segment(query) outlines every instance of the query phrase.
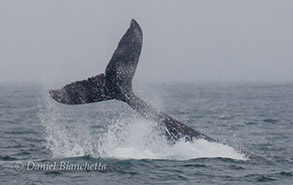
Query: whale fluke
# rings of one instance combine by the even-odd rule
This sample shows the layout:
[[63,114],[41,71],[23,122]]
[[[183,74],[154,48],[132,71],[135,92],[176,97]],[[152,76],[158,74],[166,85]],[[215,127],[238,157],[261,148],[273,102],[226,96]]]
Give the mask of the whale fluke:
[[126,101],[126,96],[130,96],[133,94],[132,87],[132,82],[141,52],[143,36],[142,31],[140,27],[137,22],[133,19],[131,22],[130,26],[119,42],[118,46],[106,68],[105,74],[101,74],[94,77],[89,78],[86,80],[74,82],[63,87],[63,88],[56,90],[50,90],[49,92],[51,97],[60,103],[73,105],[74,104],[80,104],[91,103],[108,100],[115,99],[123,101]]

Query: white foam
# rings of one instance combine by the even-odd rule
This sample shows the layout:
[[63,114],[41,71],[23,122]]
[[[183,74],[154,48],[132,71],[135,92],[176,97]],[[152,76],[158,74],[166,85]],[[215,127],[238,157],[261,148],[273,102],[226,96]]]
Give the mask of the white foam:
[[220,143],[209,142],[203,139],[195,140],[192,142],[186,142],[183,140],[179,141],[175,144],[170,144],[165,138],[160,136],[154,124],[148,121],[142,120],[136,120],[133,122],[128,124],[123,130],[119,130],[119,134],[118,135],[114,127],[109,128],[108,132],[104,135],[102,145],[100,146],[103,151],[104,158],[105,157],[124,159],[158,159],[185,160],[197,158],[214,158],[218,157],[225,158],[229,158],[241,160],[247,160],[244,156],[231,147]]

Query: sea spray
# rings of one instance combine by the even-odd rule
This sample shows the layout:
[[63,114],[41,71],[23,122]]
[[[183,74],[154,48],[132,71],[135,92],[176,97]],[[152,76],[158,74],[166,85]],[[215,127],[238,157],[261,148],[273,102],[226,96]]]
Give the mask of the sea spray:
[[[116,101],[100,103],[100,105],[91,105],[71,106],[59,104],[49,98],[47,91],[45,88],[39,101],[42,107],[39,112],[39,117],[46,133],[46,146],[54,158],[73,157],[88,155],[95,157],[126,159],[158,159],[181,160],[187,160],[197,158],[217,158],[217,157],[243,160],[247,159],[243,155],[239,153],[233,148],[224,144],[211,142],[201,139],[190,142],[185,142],[184,140],[180,140],[174,144],[167,140],[160,130],[155,122],[143,119],[122,103]],[[99,106],[103,106],[104,110]]]

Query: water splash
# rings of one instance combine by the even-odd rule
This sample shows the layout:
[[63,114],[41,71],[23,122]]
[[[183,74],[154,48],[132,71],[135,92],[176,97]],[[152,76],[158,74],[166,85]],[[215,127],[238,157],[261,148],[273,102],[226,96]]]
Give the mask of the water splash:
[[40,120],[46,132],[46,145],[54,158],[73,157],[88,155],[95,157],[127,159],[158,159],[181,160],[185,160],[197,158],[214,158],[218,157],[225,158],[229,158],[241,160],[247,160],[244,156],[231,147],[220,143],[212,143],[202,139],[196,140],[192,142],[179,141],[175,144],[171,144],[165,137],[161,135],[156,123],[132,115],[134,114],[124,109],[124,114],[118,114],[112,109],[108,111],[114,111],[110,117],[108,114],[100,115],[90,115],[101,110],[93,110],[87,106],[68,106],[59,104],[50,99],[45,89],[41,98],[42,106],[39,115]]
[[39,101],[41,103],[42,107],[39,112],[40,121],[45,130],[46,136],[46,141],[45,145],[52,154],[53,158],[72,157],[83,156],[88,154],[91,150],[92,143],[90,138],[86,136],[91,134],[87,125],[86,121],[81,121],[80,117],[76,117],[75,112],[70,109],[66,106],[59,105],[52,101],[47,94],[47,90]]

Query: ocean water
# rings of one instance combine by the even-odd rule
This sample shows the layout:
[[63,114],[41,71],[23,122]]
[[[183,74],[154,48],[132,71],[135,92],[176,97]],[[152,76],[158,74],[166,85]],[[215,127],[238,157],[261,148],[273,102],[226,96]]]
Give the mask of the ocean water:
[[[157,131],[156,124],[143,118],[125,104],[117,101],[110,101],[83,105],[71,106],[59,104],[49,98],[47,84],[22,83],[24,84],[0,84],[0,184],[135,184],[288,184],[293,184],[293,83],[185,83],[153,84],[141,87],[136,87],[136,92],[154,106],[182,122],[198,130],[219,141],[221,143],[211,143],[204,140],[196,140],[192,142],[180,141],[174,145],[169,143],[164,136]],[[235,148],[240,148],[262,157],[267,160],[249,160]]]

